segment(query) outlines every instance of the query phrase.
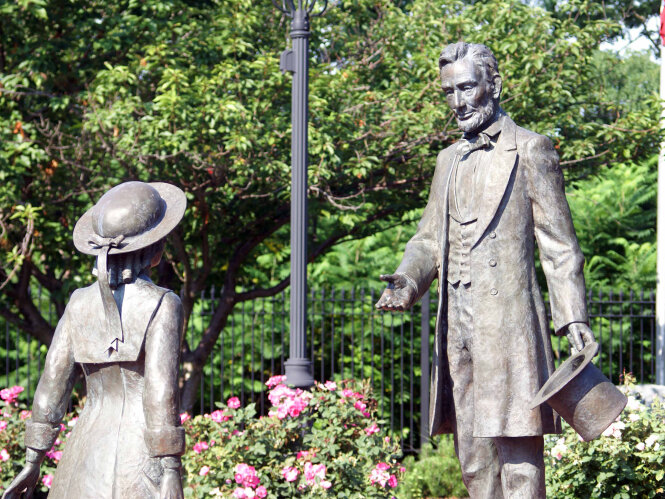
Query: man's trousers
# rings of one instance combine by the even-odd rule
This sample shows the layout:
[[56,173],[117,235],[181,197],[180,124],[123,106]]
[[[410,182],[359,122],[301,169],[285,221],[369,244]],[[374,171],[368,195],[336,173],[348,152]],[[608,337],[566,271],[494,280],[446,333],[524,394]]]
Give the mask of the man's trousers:
[[512,499],[534,499],[545,498],[544,456],[543,436],[478,438],[473,437],[474,417],[484,417],[474,414],[473,391],[473,316],[471,290],[473,283],[465,285],[460,283],[453,285],[447,282],[448,298],[448,313],[447,354],[452,382],[455,414],[454,425],[454,437],[455,449],[461,466],[463,479],[471,499],[501,498]]

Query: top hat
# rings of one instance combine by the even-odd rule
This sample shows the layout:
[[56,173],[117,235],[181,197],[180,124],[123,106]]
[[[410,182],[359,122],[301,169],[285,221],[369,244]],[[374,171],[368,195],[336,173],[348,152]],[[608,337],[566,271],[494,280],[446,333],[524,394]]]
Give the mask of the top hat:
[[627,402],[626,396],[611,383],[591,361],[599,349],[597,342],[591,342],[564,362],[551,376],[543,386],[531,403],[531,410],[546,402],[586,441],[595,439],[619,416]]
[[73,234],[74,245],[84,254],[97,255],[107,246],[109,255],[126,253],[144,248],[162,239],[172,231],[182,218],[186,207],[186,198],[184,192],[176,186],[161,182],[146,183],[133,181],[117,185],[104,194],[95,205],[86,212],[77,222]]

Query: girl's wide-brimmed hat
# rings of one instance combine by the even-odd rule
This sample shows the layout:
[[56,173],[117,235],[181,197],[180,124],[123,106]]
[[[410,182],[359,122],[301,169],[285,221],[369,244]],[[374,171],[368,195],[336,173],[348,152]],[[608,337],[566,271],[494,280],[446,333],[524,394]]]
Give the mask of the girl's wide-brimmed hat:
[[627,397],[609,381],[595,365],[591,362],[598,350],[598,344],[593,342],[586,345],[581,351],[574,354],[561,365],[551,376],[543,386],[531,403],[532,409],[546,402],[586,441],[594,440],[617,418],[624,408],[627,402]]
[[107,254],[111,255],[131,252],[147,247],[167,236],[176,226],[183,217],[186,207],[186,198],[184,192],[176,186],[161,182],[148,183],[132,181],[115,186],[103,195],[96,204],[79,219],[74,229],[73,238],[76,248],[83,253],[97,256],[104,248],[108,248]]

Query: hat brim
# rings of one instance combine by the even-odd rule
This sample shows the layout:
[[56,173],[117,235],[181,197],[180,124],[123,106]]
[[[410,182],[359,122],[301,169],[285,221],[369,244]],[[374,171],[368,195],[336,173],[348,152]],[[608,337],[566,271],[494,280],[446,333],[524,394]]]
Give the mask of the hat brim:
[[590,342],[581,351],[573,355],[558,367],[542,387],[530,404],[530,408],[533,409],[546,402],[565,387],[574,378],[584,370],[587,365],[591,362],[598,350],[599,346],[597,342]]
[[[112,247],[109,251],[109,255],[127,253],[144,248],[166,237],[177,225],[183,217],[187,203],[185,194],[181,189],[171,184],[160,182],[152,182],[148,184],[156,189],[166,205],[162,219],[148,231],[132,236],[127,237],[120,243],[119,247]],[[95,245],[91,244],[91,239],[95,233],[92,224],[92,206],[76,223],[73,233],[74,246],[83,254],[96,255],[100,252],[100,248]]]

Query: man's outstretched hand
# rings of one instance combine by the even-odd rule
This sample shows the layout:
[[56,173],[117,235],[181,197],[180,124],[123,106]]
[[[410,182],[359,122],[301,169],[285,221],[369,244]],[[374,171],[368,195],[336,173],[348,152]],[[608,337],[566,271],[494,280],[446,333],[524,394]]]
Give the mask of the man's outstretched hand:
[[403,274],[389,274],[387,275],[381,275],[380,279],[388,283],[387,287],[374,307],[378,309],[390,311],[403,311],[411,307],[415,301],[417,293],[415,288]]

